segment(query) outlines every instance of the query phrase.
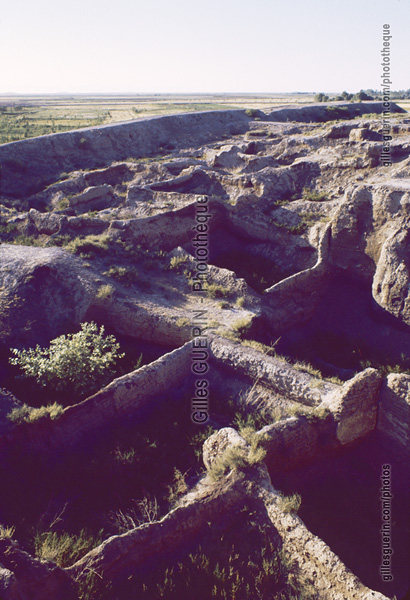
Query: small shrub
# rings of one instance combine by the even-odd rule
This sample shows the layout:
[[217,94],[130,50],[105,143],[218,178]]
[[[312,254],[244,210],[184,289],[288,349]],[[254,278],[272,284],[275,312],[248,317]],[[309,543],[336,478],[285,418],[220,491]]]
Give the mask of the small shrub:
[[249,447],[237,446],[233,446],[229,447],[213,462],[208,470],[208,474],[212,481],[217,481],[229,471],[233,469],[243,469],[261,463],[264,459],[266,455],[266,450],[260,445],[261,437],[257,435],[253,426],[239,427],[241,436],[247,441]]
[[243,469],[248,465],[247,458],[247,449],[239,446],[233,446],[226,449],[221,456],[218,456],[214,462],[210,466],[207,473],[212,481],[217,481],[232,469]]
[[287,513],[297,513],[300,507],[302,499],[300,495],[296,493],[287,496],[280,495],[282,496],[277,500],[277,505],[282,512]]
[[216,298],[224,298],[229,297],[231,293],[229,289],[225,287],[218,284],[212,283],[214,284],[207,284],[207,288],[206,289],[208,297],[215,299]]
[[133,447],[126,450],[122,450],[119,446],[113,451],[113,456],[115,461],[122,465],[134,465],[138,460],[138,454],[135,448]]
[[256,410],[254,413],[246,412],[244,408],[243,410],[236,412],[233,421],[233,426],[238,429],[240,434],[246,441],[250,442],[253,433],[266,425],[266,418]]
[[244,435],[244,430],[250,430],[252,433],[261,429],[266,425],[271,424],[274,420],[271,410],[265,410],[260,406],[263,402],[263,398],[261,390],[258,386],[257,380],[250,389],[237,395],[233,395],[227,398],[223,395],[213,397],[213,403],[212,418],[218,422],[221,415],[223,415],[224,422],[227,426],[231,426],[238,430],[244,439],[250,443],[250,439]]
[[169,263],[169,269],[178,271],[179,272],[184,271],[185,268],[189,265],[190,261],[188,257],[183,255],[179,255],[181,256],[175,256],[171,257],[171,259]]
[[[77,575],[75,580],[78,593],[79,600],[102,600],[100,589],[101,579],[101,575],[93,570],[89,570],[86,575],[81,577]],[[109,593],[111,591],[112,587],[111,583],[105,583],[104,590],[105,593]],[[107,596],[104,597],[108,600]]]
[[303,415],[309,418],[311,415],[311,409],[302,404],[300,404],[295,403],[287,406],[286,409],[284,417],[297,417]]
[[15,527],[13,527],[3,526],[0,522],[0,539],[12,539],[15,532]]
[[300,221],[298,225],[293,229],[292,233],[300,234],[305,232],[309,228],[313,225],[319,220],[319,216],[313,212],[311,213],[307,212],[307,213],[300,214]]
[[248,332],[252,324],[252,317],[245,317],[237,320],[232,326],[233,331],[238,334],[241,338],[245,336]]
[[91,550],[102,543],[102,539],[101,535],[96,537],[90,534],[84,529],[77,535],[70,535],[69,533],[45,532],[37,532],[34,541],[35,554],[39,559],[47,561],[52,561],[61,567],[69,567]]
[[222,301],[218,303],[219,308],[224,309],[229,309],[230,307],[230,303],[226,301]]
[[238,297],[236,301],[236,306],[239,308],[243,308],[243,307],[245,304],[245,298],[243,297]]
[[109,522],[119,534],[121,534],[136,528],[145,523],[151,523],[158,519],[159,513],[159,507],[157,499],[154,497],[145,496],[141,501],[132,500],[130,506],[124,509],[119,509],[115,511],[111,511],[108,516],[108,520]]
[[82,397],[97,390],[111,379],[115,371],[115,364],[125,355],[119,353],[119,345],[113,335],[106,335],[103,325],[99,330],[95,323],[81,323],[81,330],[74,334],[63,335],[51,341],[48,348],[42,348],[38,345],[27,350],[11,349],[15,357],[9,359],[11,364],[19,367],[23,373],[23,377],[35,379],[41,387],[48,387],[52,390],[69,392]]
[[141,367],[143,358],[143,354],[141,353],[136,361],[133,365],[132,367],[132,371],[138,370]]
[[110,284],[104,284],[98,288],[96,295],[96,298],[101,299],[99,300],[111,299],[113,295],[114,291],[114,287]]
[[247,462],[250,466],[261,463],[265,458],[267,453],[265,449],[261,444],[264,440],[262,435],[258,434],[256,424],[253,423],[249,426],[241,427],[239,431],[240,434],[250,446],[247,456]]
[[174,478],[172,484],[168,488],[168,501],[171,506],[175,504],[179,498],[185,494],[188,490],[188,486],[186,482],[186,477],[187,473],[183,474],[179,469],[175,468],[174,471]]
[[302,193],[302,195],[303,199],[318,202],[323,201],[327,199],[327,194],[323,192],[318,192],[315,190],[309,189],[311,188],[304,187]]
[[224,338],[232,341],[237,342],[239,341],[239,336],[231,330],[223,328],[219,328],[221,329],[217,329],[216,334]]
[[260,112],[258,109],[250,108],[249,108],[245,110],[245,114],[250,117],[254,118],[258,116]]
[[312,417],[317,419],[322,420],[326,419],[331,413],[330,409],[326,406],[322,405],[318,405],[312,412]]
[[[268,133],[267,131],[262,129],[263,130],[259,129],[258,130],[254,130],[247,132],[247,137],[255,138],[262,137],[266,137]],[[258,118],[254,118],[255,121],[260,121],[260,119]]]
[[159,507],[156,497],[152,499],[146,495],[142,500],[137,502],[137,505],[141,515],[139,522],[139,524],[146,523],[151,523],[158,519],[159,513]]
[[317,93],[314,97],[314,101],[317,102],[326,102],[329,100],[329,96],[321,92],[319,93]]
[[56,205],[57,210],[64,210],[70,207],[70,203],[68,199],[69,198],[60,198],[57,203],[57,207]]

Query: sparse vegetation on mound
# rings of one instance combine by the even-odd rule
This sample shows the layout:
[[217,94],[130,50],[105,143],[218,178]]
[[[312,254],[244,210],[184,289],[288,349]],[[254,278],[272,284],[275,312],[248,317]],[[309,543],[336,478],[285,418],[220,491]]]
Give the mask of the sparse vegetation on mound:
[[[136,266],[147,271],[157,268],[166,269],[166,255],[164,251],[158,250],[150,250],[140,245],[118,239],[113,239],[107,234],[96,235],[79,236],[67,242],[62,240],[64,249],[78,255],[82,258],[90,260],[99,258],[105,260],[109,263],[112,270],[107,273],[110,276],[121,278],[121,273],[133,273]],[[115,266],[111,265],[115,258]],[[127,271],[119,271],[119,269],[124,269]]]
[[62,567],[70,566],[85,554],[103,542],[102,537],[95,537],[91,535],[85,530],[81,530],[78,535],[71,535],[67,533],[58,533],[54,531],[49,531],[45,532],[37,531],[34,540],[34,553],[40,559],[46,561],[51,561]]
[[302,192],[302,198],[308,200],[318,202],[323,201],[327,199],[327,194],[322,192],[318,192],[305,187]]
[[249,440],[249,448],[235,447],[230,447],[212,463],[207,472],[208,477],[215,482],[219,480],[232,470],[241,470],[245,472],[247,468],[250,468],[259,463],[263,462],[267,452],[259,445],[260,441],[248,427],[245,432]]
[[47,417],[52,420],[56,419],[63,411],[63,407],[56,403],[38,408],[34,408],[24,403],[22,407],[15,408],[7,415],[10,421],[18,423],[31,423]]
[[206,287],[207,295],[211,298],[224,298],[228,297],[232,294],[231,293],[229,289],[219,284],[213,283],[209,284],[208,283]]

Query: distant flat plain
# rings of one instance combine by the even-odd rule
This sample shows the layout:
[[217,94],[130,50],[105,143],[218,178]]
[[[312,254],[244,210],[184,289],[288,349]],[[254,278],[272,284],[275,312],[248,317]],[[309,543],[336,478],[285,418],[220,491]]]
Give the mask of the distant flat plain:
[[[195,111],[257,108],[264,111],[286,105],[296,105],[314,102],[314,94],[306,93],[284,93],[279,94],[182,94],[176,95],[166,94],[136,95],[127,94],[117,95],[8,95],[4,94],[0,95],[0,144],[43,135],[87,127],[132,120],[140,118]],[[399,105],[410,111],[410,101],[399,101]]]
[[287,104],[299,104],[312,102],[314,94],[294,94],[260,95],[246,94],[242,95],[226,94],[171,95],[165,94],[139,95],[125,95],[0,95],[0,144],[37,136],[80,128],[132,120],[140,118],[195,111],[257,108],[263,110]]

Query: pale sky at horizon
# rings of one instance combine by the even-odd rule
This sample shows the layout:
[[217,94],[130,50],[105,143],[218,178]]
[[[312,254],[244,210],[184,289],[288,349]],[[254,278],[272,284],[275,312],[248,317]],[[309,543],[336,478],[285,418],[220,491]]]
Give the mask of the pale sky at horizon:
[[0,13],[0,48],[1,64],[0,93],[272,93],[301,91],[312,92],[355,92],[361,89],[380,89],[382,34],[382,24],[391,24],[391,63],[392,89],[410,89],[410,55],[409,48],[410,0],[281,0],[209,0],[202,4],[183,0],[165,1],[119,0],[115,2],[90,0],[9,0]]

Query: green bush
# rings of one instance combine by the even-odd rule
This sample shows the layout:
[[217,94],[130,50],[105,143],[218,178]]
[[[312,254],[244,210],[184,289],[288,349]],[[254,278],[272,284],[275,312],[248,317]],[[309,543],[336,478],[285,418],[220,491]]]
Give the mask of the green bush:
[[81,330],[74,334],[63,335],[51,341],[48,348],[42,348],[38,345],[27,350],[11,349],[15,356],[9,359],[11,364],[20,367],[24,377],[35,379],[41,387],[47,387],[58,392],[69,392],[81,397],[85,397],[109,382],[115,372],[115,364],[125,355],[119,353],[119,345],[113,335],[104,335],[104,326],[99,327],[94,323],[81,323]]
[[314,97],[314,101],[317,102],[325,102],[329,101],[329,96],[321,92],[319,93],[317,93]]

